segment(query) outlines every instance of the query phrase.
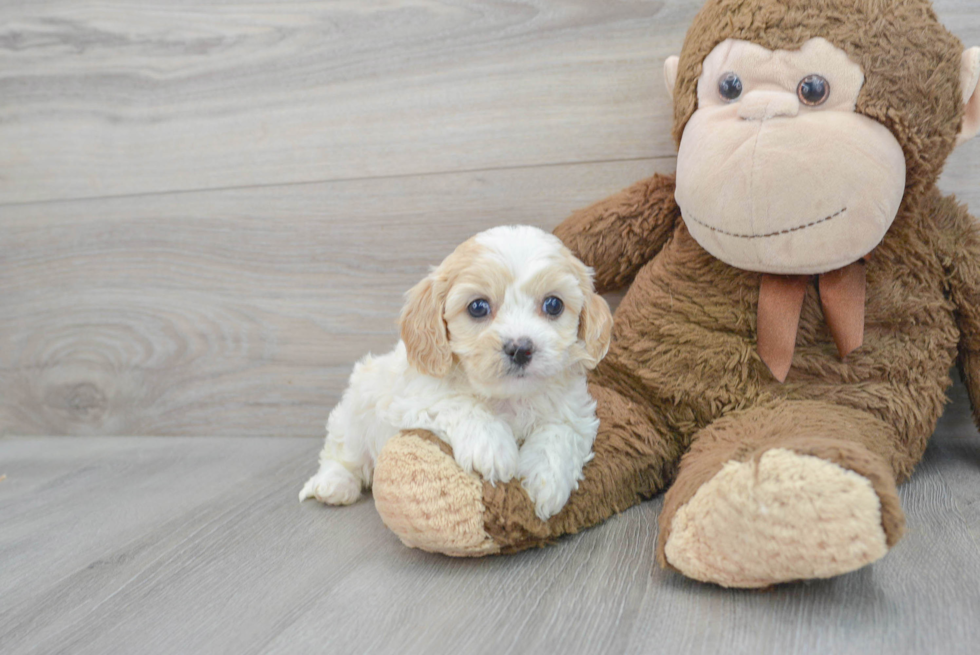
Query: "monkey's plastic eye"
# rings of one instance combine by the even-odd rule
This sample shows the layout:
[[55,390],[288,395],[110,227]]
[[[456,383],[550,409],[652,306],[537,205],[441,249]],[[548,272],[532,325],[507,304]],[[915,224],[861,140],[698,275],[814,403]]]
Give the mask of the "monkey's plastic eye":
[[562,300],[554,296],[549,296],[543,301],[542,310],[547,316],[554,317],[558,317],[563,312],[564,306]]
[[825,78],[819,75],[813,74],[802,79],[798,87],[798,96],[801,102],[808,106],[818,106],[824,103],[828,98],[830,94],[830,84]]
[[721,77],[718,84],[719,94],[726,101],[731,102],[737,99],[741,96],[743,89],[742,80],[733,72],[728,72]]
[[483,318],[490,314],[490,305],[488,301],[484,299],[478,299],[473,301],[468,305],[467,310],[470,316],[474,318]]

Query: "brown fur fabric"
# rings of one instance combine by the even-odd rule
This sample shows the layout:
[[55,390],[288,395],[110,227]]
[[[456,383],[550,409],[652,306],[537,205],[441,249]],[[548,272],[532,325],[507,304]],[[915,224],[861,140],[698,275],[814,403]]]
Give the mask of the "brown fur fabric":
[[585,477],[563,511],[546,523],[539,521],[519,482],[484,487],[484,529],[504,552],[545,544],[563,534],[578,532],[669,487],[660,522],[658,556],[662,565],[674,514],[728,462],[744,462],[777,448],[816,457],[864,477],[879,497],[883,532],[889,548],[900,538],[905,524],[894,487],[916,467],[945,404],[951,366],[957,361],[968,388],[975,417],[980,425],[980,227],[964,208],[937,192],[934,184],[953,145],[964,115],[958,74],[962,45],[939,24],[927,0],[709,0],[687,34],[675,89],[675,137],[679,140],[696,106],[696,86],[703,58],[724,38],[745,39],[771,49],[795,49],[812,37],[823,36],[861,64],[867,77],[856,110],[889,127],[904,149],[908,170],[906,192],[896,220],[868,263],[864,344],[842,361],[824,320],[817,290],[811,283],[804,299],[792,368],[784,385],[775,380],[757,353],[756,320],[761,275],[733,268],[708,254],[689,234],[674,198],[673,177],[655,176],[572,216],[554,232],[594,270],[600,291],[631,284],[616,313],[611,349],[589,380],[601,420],[593,460],[584,470]]
[[597,285],[604,291],[634,280],[615,317],[614,340],[609,356],[591,377],[601,421],[594,462],[586,469],[586,478],[563,512],[546,525],[526,519],[527,504],[517,483],[486,489],[487,529],[498,542],[517,549],[586,527],[664,488],[675,477],[678,453],[686,450],[678,479],[667,498],[661,524],[660,557],[673,513],[728,459],[755,456],[776,445],[835,462],[870,479],[882,502],[882,521],[890,546],[902,535],[903,519],[893,484],[910,475],[943,408],[949,368],[958,356],[980,422],[980,232],[965,210],[939,194],[933,186],[952,147],[963,116],[957,70],[963,46],[939,24],[927,0],[709,0],[690,28],[682,53],[675,91],[676,140],[696,108],[696,86],[703,58],[726,38],[746,39],[771,49],[795,49],[814,36],[823,36],[861,64],[867,78],[856,110],[888,126],[903,147],[908,167],[907,193],[899,216],[869,264],[865,345],[841,362],[822,316],[817,289],[811,286],[805,298],[793,367],[785,385],[776,384],[755,351],[755,321],[760,275],[729,267],[709,255],[689,236],[672,195],[672,178],[656,176],[572,216],[554,231],[575,253],[596,269]]
[[670,237],[674,226],[680,218],[680,211],[673,199],[673,177],[656,175],[651,179],[640,182],[618,194],[573,214],[555,232],[573,252],[590,251],[593,256],[594,282],[597,292],[602,293],[623,287],[631,282],[636,272],[656,255]]
[[948,293],[956,308],[955,313],[957,324],[961,332],[958,366],[969,393],[975,421],[980,426],[980,230],[975,219],[969,215],[965,207],[933,190],[927,199],[926,209],[934,218],[936,228],[942,239],[940,253],[949,281]]
[[[679,220],[668,243],[641,271],[617,270],[619,277],[637,276],[616,313],[611,351],[591,376],[591,390],[599,403],[600,428],[593,461],[585,470],[585,479],[562,512],[545,524],[536,519],[519,482],[485,487],[486,529],[506,551],[545,544],[558,536],[579,531],[663,490],[676,477],[679,455],[687,450],[681,470],[719,442],[731,441],[696,467],[714,472],[727,460],[755,456],[775,446],[821,457],[867,476],[881,496],[884,529],[891,546],[900,537],[904,521],[893,485],[907,478],[920,459],[945,403],[950,371],[963,335],[961,361],[976,409],[980,395],[980,302],[959,306],[958,299],[980,299],[980,231],[966,211],[934,190],[911,210],[904,210],[869,263],[865,345],[841,362],[822,315],[816,287],[809,287],[804,303],[793,366],[785,385],[775,381],[755,351],[755,316],[760,274],[737,270],[708,255],[690,236]],[[615,198],[593,206],[594,223],[578,214],[555,230],[589,265],[601,264],[584,245],[590,232],[580,225],[606,225],[622,201]],[[682,486],[668,495],[661,523],[662,539],[667,539],[671,514],[697,489]],[[671,184],[671,178],[658,176],[622,192],[625,197],[663,198],[648,189]],[[680,214],[673,202],[654,208],[635,205],[640,212],[672,220]],[[616,262],[620,264],[651,246],[642,239]],[[617,229],[627,231],[642,218],[618,215]],[[606,239],[592,236],[605,252]]]

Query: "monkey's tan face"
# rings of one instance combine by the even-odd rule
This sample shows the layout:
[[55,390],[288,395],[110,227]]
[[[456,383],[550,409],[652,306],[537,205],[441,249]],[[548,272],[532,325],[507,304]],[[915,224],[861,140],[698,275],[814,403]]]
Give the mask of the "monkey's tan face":
[[736,268],[767,273],[792,274],[820,274],[850,264],[872,251],[880,242],[896,217],[904,194],[906,163],[900,144],[886,127],[853,111],[865,79],[861,70],[845,53],[822,38],[809,40],[799,51],[772,51],[745,41],[729,40],[719,44],[705,60],[698,86],[698,108],[684,130],[678,155],[676,197],[690,234],[711,254]]

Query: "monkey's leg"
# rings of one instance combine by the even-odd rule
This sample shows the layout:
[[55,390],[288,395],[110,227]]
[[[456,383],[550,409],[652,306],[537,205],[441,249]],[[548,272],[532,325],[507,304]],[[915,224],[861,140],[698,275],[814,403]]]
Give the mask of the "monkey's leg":
[[578,532],[632,506],[662,490],[673,471],[680,454],[680,440],[667,429],[664,419],[650,409],[649,403],[630,399],[594,380],[589,390],[597,401],[600,426],[594,446],[594,459],[584,467],[584,478],[563,509],[545,523],[536,517],[533,503],[518,480],[492,486],[474,474],[464,473],[455,462],[450,447],[429,433],[420,430],[403,432],[384,447],[376,464],[373,489],[376,506],[384,522],[409,546],[455,556],[479,556],[488,554],[513,552],[549,543],[564,534]]
[[856,410],[813,401],[782,401],[725,416],[696,434],[680,465],[677,478],[664,498],[657,549],[658,562],[696,579],[731,587],[761,587],[793,580],[830,577],[859,568],[882,557],[901,537],[905,524],[896,491],[896,475],[890,463],[902,447],[893,428],[872,415]]

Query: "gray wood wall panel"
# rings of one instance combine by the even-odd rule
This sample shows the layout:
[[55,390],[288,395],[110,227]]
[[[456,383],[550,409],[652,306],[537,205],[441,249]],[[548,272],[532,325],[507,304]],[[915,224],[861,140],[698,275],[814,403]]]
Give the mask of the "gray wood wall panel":
[[0,90],[1,202],[10,203],[179,190],[275,184],[671,155],[670,134],[660,128],[669,117],[659,64],[678,47],[697,5],[691,2],[517,2],[416,0],[408,3],[353,0],[334,2],[128,2],[32,2],[3,7]]
[[499,224],[530,223],[550,228],[565,214],[652,172],[656,164],[646,161],[574,165],[292,186],[289,190],[258,188],[36,204],[5,208],[6,254],[0,261],[0,291],[8,309],[0,315],[0,432],[26,434],[124,434],[311,435],[321,433],[327,414],[342,390],[354,360],[368,351],[385,352],[398,340],[395,322],[403,292],[473,232]]
[[[491,225],[516,222],[552,227],[570,212],[653,172],[674,169],[668,98],[662,83],[662,59],[677,50],[700,0],[613,2],[246,2],[54,1],[0,2],[0,435],[318,435],[356,357],[392,346],[401,294],[464,238]],[[980,143],[970,143],[950,160],[942,185],[980,212]],[[968,44],[980,44],[980,11],[972,0],[937,0],[940,17]]]

